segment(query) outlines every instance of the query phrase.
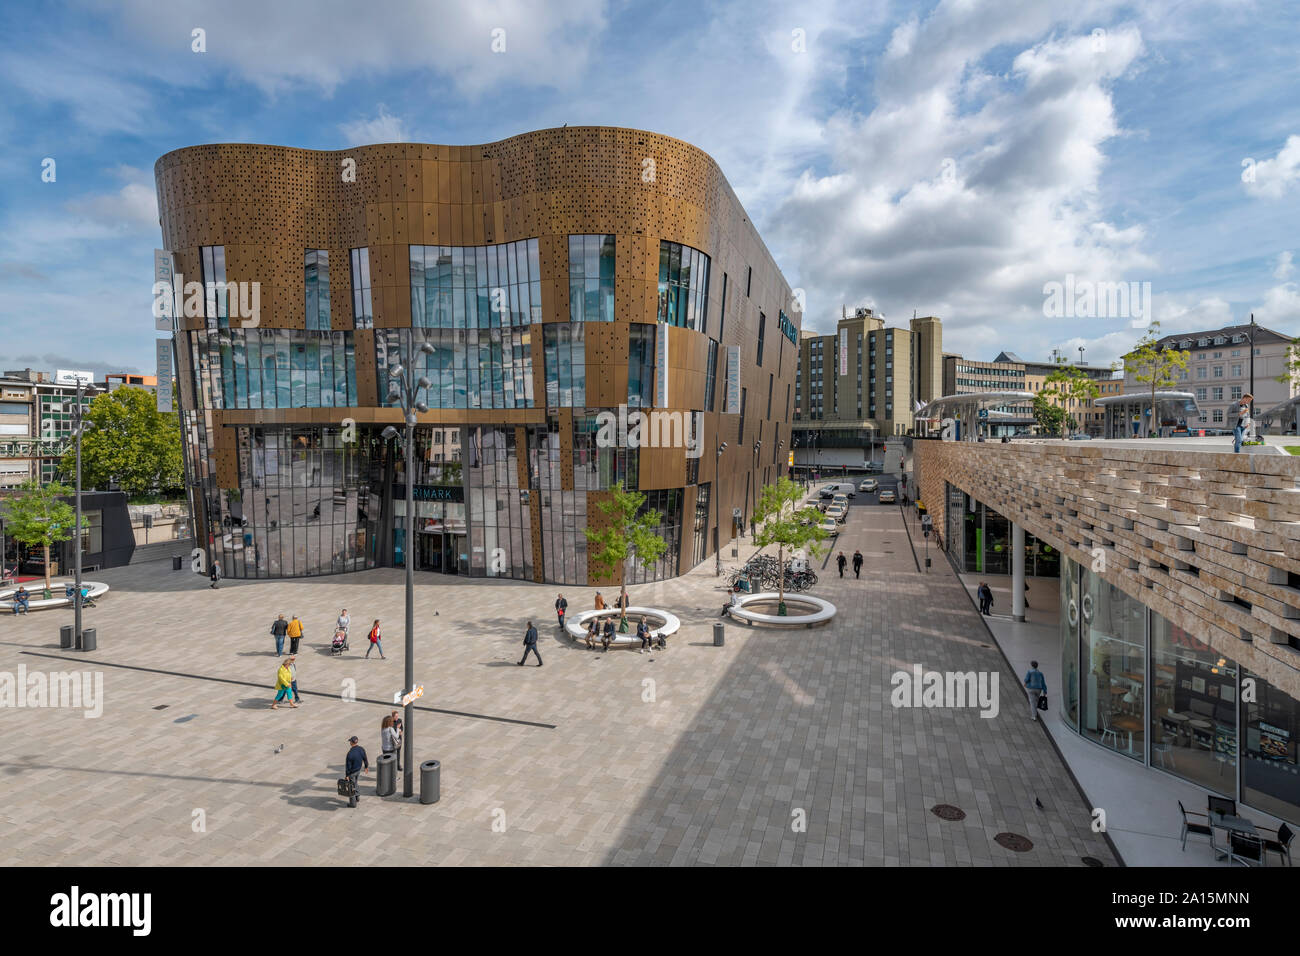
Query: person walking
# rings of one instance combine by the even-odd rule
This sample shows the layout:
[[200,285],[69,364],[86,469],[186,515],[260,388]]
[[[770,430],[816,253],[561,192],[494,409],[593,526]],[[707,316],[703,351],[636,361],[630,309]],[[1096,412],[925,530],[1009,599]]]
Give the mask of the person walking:
[[277,658],[283,654],[284,642],[288,628],[288,623],[285,618],[281,613],[273,623],[270,632],[275,640]]
[[336,621],[336,629],[343,631],[346,640],[348,629],[350,625],[350,617],[346,608],[342,608],[340,611]]
[[843,552],[840,552],[836,560],[840,579],[843,578],[847,560]]
[[351,782],[351,789],[348,806],[353,809],[359,804],[359,779],[361,774],[369,772],[368,758],[364,749],[360,746],[358,737],[354,735],[349,738],[350,747],[345,760],[345,777]]
[[271,709],[278,709],[279,700],[287,698],[291,707],[295,709],[298,705],[292,696],[292,673],[286,663],[282,663],[277,670],[277,677],[275,686],[276,694],[275,699],[271,705]]
[[285,663],[289,670],[291,679],[290,684],[292,690],[293,700],[297,703],[301,703],[301,698],[297,684],[296,661],[296,655],[290,654],[286,660]]
[[1030,606],[1028,602],[1029,585],[1026,581],[1023,587],[1024,597],[1024,607],[1028,610]]
[[375,619],[368,635],[369,644],[365,656],[368,659],[372,650],[378,650],[381,660],[386,659],[382,650],[380,620]]
[[543,662],[537,648],[538,633],[531,620],[528,623],[524,639],[524,643],[525,649],[523,657],[518,663],[519,666],[523,666],[530,652],[537,657],[537,666],[542,666]]
[[855,551],[852,561],[855,578],[860,578],[860,573],[864,559],[859,549]]
[[556,613],[557,613],[558,626],[563,630],[564,624],[564,618],[568,603],[561,592],[557,597],[555,604]]
[[296,615],[293,615],[288,623],[287,634],[290,640],[290,655],[298,653],[299,643],[303,634],[303,625]]
[[1250,404],[1253,400],[1253,395],[1248,393],[1243,395],[1238,406],[1236,423],[1233,429],[1233,447],[1234,453],[1240,453],[1247,430],[1251,423],[1250,414]]
[[1026,674],[1023,682],[1028,692],[1030,712],[1033,720],[1038,720],[1039,704],[1040,697],[1046,693],[1047,687],[1044,676],[1038,669],[1038,661],[1032,660],[1030,669]]
[[977,594],[980,612],[983,615],[989,615],[993,602],[993,596],[990,588],[986,582],[981,581],[977,590]]
[[210,580],[210,588],[214,589],[218,588],[221,572],[220,564],[214,561],[211,565],[209,572]]

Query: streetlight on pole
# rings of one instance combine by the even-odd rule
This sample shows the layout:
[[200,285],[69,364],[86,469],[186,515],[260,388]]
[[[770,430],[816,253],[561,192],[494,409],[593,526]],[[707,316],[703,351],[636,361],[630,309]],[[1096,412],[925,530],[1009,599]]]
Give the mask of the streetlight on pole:
[[1085,347],[1081,345],[1078,349],[1080,356],[1080,363],[1081,367],[1084,363],[1084,359]]
[[[1250,409],[1250,417],[1253,424],[1254,417],[1254,392],[1255,382],[1254,378],[1255,372],[1255,364],[1254,359],[1255,355],[1254,336],[1256,329],[1255,317],[1251,312],[1248,336],[1249,340],[1249,355],[1250,377],[1249,392],[1251,396]],[[1254,429],[1252,423],[1252,439]]]
[[714,531],[715,563],[715,576],[720,576],[722,572],[722,567],[720,547],[720,534],[719,530],[722,504],[721,489],[720,460],[727,446],[727,442],[721,442],[717,449],[715,463],[714,496],[717,500],[715,525]]
[[73,596],[74,616],[74,647],[82,650],[82,541],[81,530],[82,508],[82,438],[86,429],[95,426],[84,418],[84,399],[88,388],[84,380],[79,379],[71,417],[75,447],[74,564],[74,592]]
[[[408,698],[404,710],[403,743],[405,763],[403,783],[403,797],[410,798],[414,792],[412,753],[413,749],[414,674],[413,659],[413,597],[414,581],[412,552],[414,537],[414,432],[418,413],[428,412],[426,401],[415,399],[420,389],[429,389],[431,382],[424,376],[416,377],[415,356],[411,353],[412,335],[408,335],[408,359],[412,366],[406,369],[399,363],[389,370],[389,401],[398,403],[402,409],[405,426],[405,520],[403,556],[405,567],[405,644],[404,693]],[[391,425],[382,430],[383,438],[392,441],[400,435],[399,431]],[[419,351],[427,356],[436,350],[426,341],[420,344]]]

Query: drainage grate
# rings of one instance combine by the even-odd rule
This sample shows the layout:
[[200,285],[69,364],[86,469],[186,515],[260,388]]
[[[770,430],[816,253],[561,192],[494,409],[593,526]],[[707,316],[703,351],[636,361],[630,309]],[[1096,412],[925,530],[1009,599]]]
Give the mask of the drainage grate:
[[1104,862],[1094,857],[1086,856],[1081,859],[1085,866],[1097,868],[1105,866]]
[[170,705],[162,704],[154,707],[151,709],[158,710],[166,709]]
[[965,819],[966,815],[965,811],[953,805],[945,804],[940,804],[931,808],[931,812],[941,819],[949,821],[959,821]]
[[1033,844],[1028,838],[1021,835],[1008,832],[998,833],[994,838],[995,842],[1007,849],[1017,852],[1027,852],[1033,848]]

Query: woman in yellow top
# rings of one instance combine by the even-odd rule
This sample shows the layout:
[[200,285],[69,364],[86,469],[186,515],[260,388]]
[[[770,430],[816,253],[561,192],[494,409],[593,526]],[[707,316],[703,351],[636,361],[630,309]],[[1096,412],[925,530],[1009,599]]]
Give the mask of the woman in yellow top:
[[278,709],[278,703],[283,698],[288,698],[291,707],[295,708],[299,705],[292,699],[292,674],[287,664],[281,664],[277,672],[277,680],[275,685],[276,695],[274,702],[270,705],[272,709]]

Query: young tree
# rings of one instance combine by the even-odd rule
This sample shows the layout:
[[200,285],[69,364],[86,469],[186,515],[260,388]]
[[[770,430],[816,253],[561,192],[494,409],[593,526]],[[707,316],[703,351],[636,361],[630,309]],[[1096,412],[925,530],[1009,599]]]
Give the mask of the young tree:
[[778,614],[785,614],[784,592],[785,574],[784,554],[787,549],[795,551],[806,547],[813,556],[821,553],[820,544],[827,536],[820,525],[825,516],[815,507],[797,508],[804,493],[796,483],[783,476],[775,484],[764,486],[754,516],[754,524],[763,526],[754,536],[755,543],[761,547],[778,544],[778,564],[780,569],[779,602]]
[[1158,390],[1173,387],[1179,380],[1178,372],[1186,370],[1191,353],[1159,345],[1158,321],[1153,321],[1148,327],[1145,335],[1136,348],[1125,356],[1126,367],[1132,371],[1136,381],[1150,386],[1150,417],[1146,430],[1147,437],[1151,436],[1153,428],[1157,427],[1156,394]]
[[611,489],[609,498],[597,501],[597,508],[605,518],[595,527],[586,527],[584,532],[589,544],[588,563],[610,578],[619,573],[621,586],[625,589],[628,563],[635,558],[647,571],[657,562],[667,548],[667,543],[656,532],[662,521],[662,514],[654,509],[642,510],[647,497],[639,492],[625,490],[621,480]]
[[1058,403],[1062,413],[1061,422],[1065,427],[1065,437],[1069,437],[1078,421],[1066,410],[1072,407],[1086,408],[1100,393],[1099,387],[1083,370],[1076,367],[1061,365],[1046,376],[1044,388],[1038,393],[1054,403]]
[[51,582],[51,548],[54,544],[72,538],[74,531],[75,515],[73,506],[59,499],[73,494],[72,489],[55,482],[42,487],[37,479],[30,479],[18,489],[18,493],[4,502],[5,523],[8,533],[16,540],[29,547],[42,547],[44,552],[45,596],[49,597]]
[[[155,397],[144,388],[124,387],[99,395],[89,404],[84,418],[95,426],[87,430],[82,442],[83,487],[104,488],[114,480],[128,496],[134,498],[157,492],[178,492],[183,486],[180,428],[178,414],[157,412]],[[75,449],[70,445],[61,462],[61,472],[66,476],[73,475],[75,467]]]
[[1032,400],[1033,416],[1042,433],[1051,437],[1060,437],[1065,417],[1064,409],[1050,400],[1041,390]]

